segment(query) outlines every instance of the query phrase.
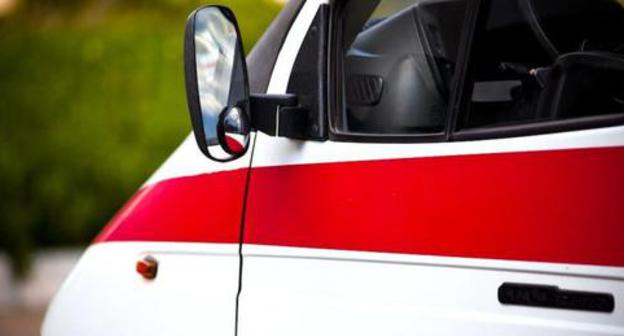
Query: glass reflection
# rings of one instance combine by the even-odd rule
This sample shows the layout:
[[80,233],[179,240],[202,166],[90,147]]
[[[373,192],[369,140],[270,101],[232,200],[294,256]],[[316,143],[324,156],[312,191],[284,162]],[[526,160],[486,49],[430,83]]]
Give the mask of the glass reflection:
[[195,50],[198,87],[203,126],[207,144],[210,146],[218,144],[216,129],[219,114],[229,105],[231,85],[237,45],[237,31],[233,23],[217,8],[206,8],[201,10],[196,14],[195,25]]
[[249,132],[248,123],[244,113],[239,107],[233,107],[224,113],[222,125],[223,129],[223,146],[228,153],[235,155],[243,154],[247,146],[249,139]]

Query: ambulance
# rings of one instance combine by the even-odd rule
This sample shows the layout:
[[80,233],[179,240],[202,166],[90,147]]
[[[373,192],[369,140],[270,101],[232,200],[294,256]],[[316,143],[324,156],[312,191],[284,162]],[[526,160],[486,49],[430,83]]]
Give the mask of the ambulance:
[[189,16],[184,49],[188,104],[194,131],[134,195],[90,245],[50,305],[41,331],[44,336],[127,335],[287,336],[494,335],[624,335],[624,0],[291,0],[246,57],[234,12],[222,6],[202,6]]

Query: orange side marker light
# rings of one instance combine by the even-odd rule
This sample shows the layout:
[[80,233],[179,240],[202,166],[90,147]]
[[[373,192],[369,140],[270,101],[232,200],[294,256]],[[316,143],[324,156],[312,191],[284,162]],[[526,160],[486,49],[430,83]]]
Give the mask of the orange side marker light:
[[156,259],[149,255],[136,262],[136,271],[144,278],[148,280],[152,280],[156,277],[158,269],[158,263]]

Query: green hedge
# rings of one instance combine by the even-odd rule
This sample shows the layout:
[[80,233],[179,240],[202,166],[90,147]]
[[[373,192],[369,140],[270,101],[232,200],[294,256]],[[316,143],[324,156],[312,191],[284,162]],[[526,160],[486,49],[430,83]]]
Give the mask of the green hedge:
[[[188,0],[112,1],[92,1],[80,5],[75,2],[34,0],[22,4],[18,12],[0,21],[0,250],[6,250],[13,258],[15,271],[23,275],[27,270],[30,250],[41,246],[80,245],[88,243],[107,221],[180,142],[190,129],[184,93],[182,53],[183,30],[187,14],[202,3]],[[238,16],[247,51],[280,9],[272,2],[233,0],[220,3],[230,6]]]

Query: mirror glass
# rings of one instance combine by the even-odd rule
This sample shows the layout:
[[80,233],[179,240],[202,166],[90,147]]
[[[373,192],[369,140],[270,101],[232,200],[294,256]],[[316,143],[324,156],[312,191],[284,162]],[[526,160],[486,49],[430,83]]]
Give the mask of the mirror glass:
[[246,114],[238,107],[233,107],[228,109],[221,114],[219,123],[218,124],[218,130],[219,142],[225,151],[233,155],[239,155],[244,154],[248,140],[249,128],[249,123]]
[[[198,133],[198,125],[194,125],[196,137],[203,137],[204,141],[198,140],[203,152],[213,159],[220,161],[226,161],[244,154],[249,142],[249,128],[247,115],[248,103],[247,81],[240,38],[234,16],[229,9],[217,6],[208,6],[196,11],[190,23],[193,29],[192,41],[194,46],[194,69],[196,77],[196,95],[189,95],[191,109],[193,114],[193,105],[198,103],[195,113],[200,115],[192,120],[195,124],[201,122],[201,128]],[[238,140],[238,145],[235,150],[224,141],[232,137]],[[227,138],[219,134],[219,129],[225,129],[231,136]],[[228,127],[219,124],[224,122],[229,122]],[[232,122],[232,118],[236,118],[237,122]]]

